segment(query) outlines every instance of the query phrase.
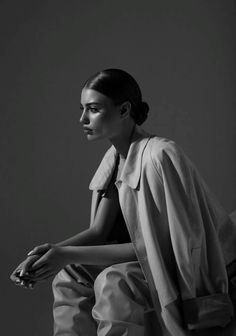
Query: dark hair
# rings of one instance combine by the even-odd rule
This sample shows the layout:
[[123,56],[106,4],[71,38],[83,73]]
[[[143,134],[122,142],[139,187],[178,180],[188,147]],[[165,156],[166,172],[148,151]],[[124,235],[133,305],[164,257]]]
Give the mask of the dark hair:
[[142,96],[140,88],[138,84],[134,78],[128,73],[122,70],[118,69],[108,69],[98,72],[89,78],[84,84],[83,88],[93,89],[103,94],[112,100],[116,104],[120,104],[128,100],[131,104],[131,116],[136,124],[140,125],[146,120],[149,109],[149,105],[145,102],[142,101]]

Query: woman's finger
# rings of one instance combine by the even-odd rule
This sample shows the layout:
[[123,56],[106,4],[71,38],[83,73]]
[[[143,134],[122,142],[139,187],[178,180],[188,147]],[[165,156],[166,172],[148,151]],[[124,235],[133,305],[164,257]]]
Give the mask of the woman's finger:
[[17,279],[15,282],[16,285],[19,286],[26,288],[33,288],[33,287],[35,283],[34,281],[23,280],[21,279]]
[[22,262],[12,273],[10,276],[10,278],[13,282],[17,281],[15,280],[19,278],[19,276],[20,272],[23,266]]
[[42,245],[40,245],[36,247],[27,254],[29,256],[31,256],[37,254],[41,254],[47,252],[52,246],[52,244],[46,243]]
[[18,278],[15,273],[14,271],[10,276],[10,280],[14,282],[18,279]]
[[18,278],[17,277],[14,281],[15,284],[19,286],[21,285],[21,280]]
[[40,257],[36,255],[28,257],[23,263],[22,263],[18,269],[17,268],[16,275],[19,277],[23,277],[28,275],[31,269],[32,264]]
[[32,266],[40,257],[39,255],[32,255],[34,256],[30,256],[27,258],[23,268],[21,269],[24,269],[25,272],[30,271],[30,270]]
[[31,278],[35,280],[36,278],[40,276],[46,272],[47,272],[51,269],[50,268],[47,264],[44,264],[43,266],[34,270],[31,274]]
[[31,281],[24,281],[23,287],[29,289],[33,289],[36,283],[36,281],[35,281],[29,280]]
[[40,268],[46,264],[48,263],[51,258],[53,253],[52,249],[50,249],[50,250],[41,256],[32,266],[32,270],[34,271],[39,268]]
[[11,279],[11,277],[15,277],[15,276],[19,270],[20,269],[22,268],[23,264],[23,262],[21,263],[15,268],[10,277]]

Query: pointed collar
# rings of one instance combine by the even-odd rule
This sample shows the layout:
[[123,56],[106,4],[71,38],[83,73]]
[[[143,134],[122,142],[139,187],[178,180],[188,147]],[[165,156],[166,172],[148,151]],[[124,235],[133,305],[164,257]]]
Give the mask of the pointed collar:
[[[140,177],[141,171],[142,160],[143,152],[151,136],[151,135],[146,132],[140,128],[136,126],[136,130],[134,133],[128,153],[119,181],[124,182],[130,186],[131,188],[136,189],[138,185]],[[89,185],[89,190],[106,190],[110,182],[115,169],[118,156],[118,152],[114,146],[111,146],[106,153]]]

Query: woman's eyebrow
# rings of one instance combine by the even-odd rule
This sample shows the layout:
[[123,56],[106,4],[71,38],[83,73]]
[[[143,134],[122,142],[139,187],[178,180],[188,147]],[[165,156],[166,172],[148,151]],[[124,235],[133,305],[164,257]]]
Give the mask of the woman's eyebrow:
[[[85,106],[95,105],[99,105],[102,106],[102,104],[98,102],[89,102],[91,103],[86,103]],[[82,106],[83,106],[81,102],[80,104]]]

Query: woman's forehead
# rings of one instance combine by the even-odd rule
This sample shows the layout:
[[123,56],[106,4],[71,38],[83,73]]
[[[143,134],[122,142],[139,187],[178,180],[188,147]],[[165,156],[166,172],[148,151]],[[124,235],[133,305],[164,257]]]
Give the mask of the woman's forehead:
[[108,97],[97,91],[96,90],[84,88],[81,93],[81,102],[83,105],[88,104],[94,103],[103,104],[107,104],[112,101],[108,98]]

